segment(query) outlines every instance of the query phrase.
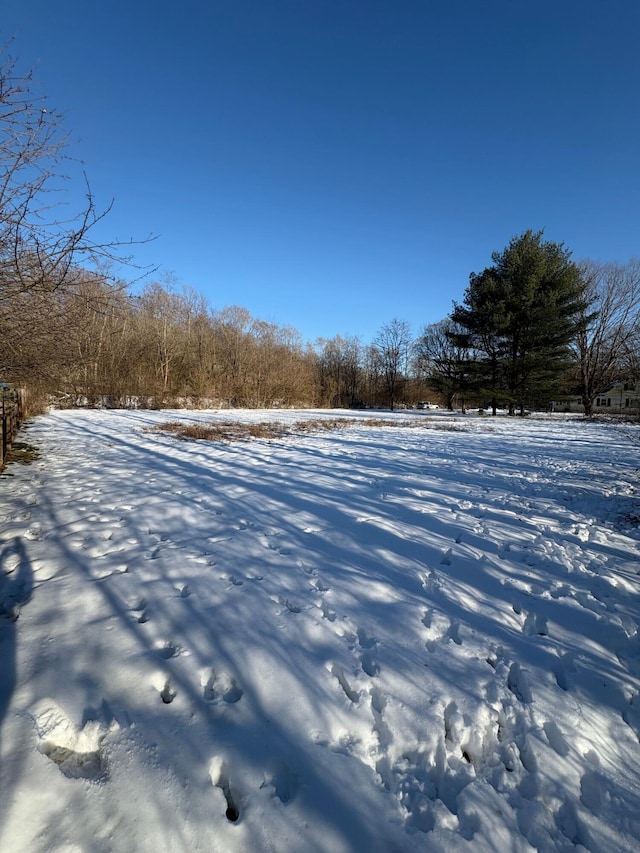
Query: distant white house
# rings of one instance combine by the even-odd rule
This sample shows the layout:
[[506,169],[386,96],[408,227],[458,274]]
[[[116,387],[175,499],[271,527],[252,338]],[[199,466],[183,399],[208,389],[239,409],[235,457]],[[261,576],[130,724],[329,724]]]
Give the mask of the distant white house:
[[[628,382],[622,382],[613,386],[608,390],[597,395],[594,401],[593,412],[603,414],[640,414],[640,383]],[[584,412],[583,403],[581,397],[572,397],[565,400],[552,403],[552,410],[558,412]]]

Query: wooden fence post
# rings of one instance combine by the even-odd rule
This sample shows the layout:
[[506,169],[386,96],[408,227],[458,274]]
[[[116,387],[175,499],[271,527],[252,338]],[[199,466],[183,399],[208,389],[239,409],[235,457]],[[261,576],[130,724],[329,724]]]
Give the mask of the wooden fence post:
[[2,401],[2,434],[0,444],[0,468],[1,470],[4,464],[5,446],[5,392],[4,388],[0,389]]
[[1,408],[2,434],[0,444],[0,470],[4,465],[8,450],[12,447],[13,440],[19,429],[22,423],[24,415],[24,396],[23,389],[19,389],[13,390],[3,387],[0,388]]

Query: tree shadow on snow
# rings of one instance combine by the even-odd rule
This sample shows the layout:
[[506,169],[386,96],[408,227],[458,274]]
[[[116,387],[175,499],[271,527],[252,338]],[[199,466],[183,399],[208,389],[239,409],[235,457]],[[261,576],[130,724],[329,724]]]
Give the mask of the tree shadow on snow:
[[[21,538],[17,536],[6,542],[0,543],[0,749],[2,745],[2,729],[17,681],[16,658],[20,610],[31,598],[33,587],[33,573],[30,561]],[[14,774],[9,756],[9,747],[5,746],[5,759],[0,777],[0,813],[8,800]],[[4,785],[6,790],[1,790]]]
[[[437,639],[444,653],[456,650],[461,637],[477,635],[502,646],[509,661],[556,679],[559,696],[570,687],[572,673],[563,671],[558,653],[567,644],[599,678],[603,659],[589,643],[597,620],[606,628],[611,617],[595,571],[573,571],[540,550],[538,522],[516,517],[504,498],[521,482],[498,471],[491,481],[494,494],[483,488],[488,479],[477,471],[495,464],[489,453],[465,456],[470,471],[461,483],[452,482],[450,461],[431,462],[425,451],[422,472],[416,471],[415,454],[377,470],[376,459],[384,458],[385,441],[350,442],[347,453],[337,444],[328,476],[326,454],[305,443],[291,459],[284,443],[262,458],[242,446],[198,447],[161,436],[141,442],[140,436],[115,433],[97,419],[67,424],[67,436],[82,442],[97,437],[109,446],[102,464],[122,476],[121,503],[138,504],[128,515],[129,552],[123,551],[126,569],[97,572],[101,560],[71,546],[58,506],[41,502],[48,517],[48,542],[76,583],[84,580],[122,634],[118,642],[128,646],[134,670],[161,680],[132,684],[128,698],[110,684],[99,664],[114,635],[97,626],[77,650],[78,636],[57,637],[60,678],[85,694],[83,723],[96,719],[106,728],[115,719],[124,730],[135,726],[138,747],[148,749],[143,736],[163,733],[153,760],[177,779],[203,779],[212,790],[204,815],[187,815],[204,833],[224,819],[224,809],[237,802],[242,823],[245,794],[237,776],[258,778],[273,756],[280,763],[264,778],[283,817],[300,775],[317,798],[308,804],[310,821],[321,824],[348,849],[376,849],[376,799],[349,804],[349,756],[322,763],[323,747],[304,739],[273,715],[258,687],[266,669],[282,679],[276,691],[296,683],[320,719],[335,698],[324,691],[333,686],[341,700],[353,702],[347,678],[305,671],[305,656],[290,644],[286,620],[318,619],[318,592],[303,593],[302,572],[326,571],[341,594],[363,618],[383,626],[388,636],[416,636],[415,655],[408,639],[406,659],[393,661],[399,676],[414,684],[425,677],[424,608],[439,610],[457,628]],[[15,542],[4,572],[7,602],[29,599],[32,581],[15,573],[26,559],[22,544]],[[167,840],[186,847],[167,789],[147,791]],[[621,712],[623,667],[608,666],[616,688],[603,690],[594,679],[581,679],[580,689],[592,693],[591,700]],[[482,696],[493,669],[460,655],[459,683]],[[552,522],[564,521],[563,488],[554,488],[551,476],[536,494]],[[360,623],[363,633],[351,643],[369,677],[376,678],[370,626]],[[201,683],[193,681],[193,670],[182,666],[180,646],[211,661],[211,675]],[[209,583],[188,594],[190,559],[211,560]],[[247,567],[246,548],[263,542],[254,577],[233,577],[234,562]],[[176,738],[175,710],[194,708],[190,735]],[[11,632],[7,662],[0,663],[7,684],[15,685],[15,636]],[[308,663],[335,656],[338,643],[317,641]],[[536,609],[565,632],[557,641],[535,622]],[[502,524],[499,539],[515,543],[512,556],[480,529]],[[245,649],[256,650],[256,660],[239,660],[232,636],[243,632]],[[620,556],[612,545],[591,543],[591,558]],[[255,825],[250,849],[260,849],[269,842]],[[224,759],[210,780],[206,779],[211,759]],[[65,830],[61,815],[60,842],[65,843],[78,827]],[[300,601],[288,600],[288,572]],[[405,602],[416,612],[415,625],[406,622]],[[597,610],[576,607],[576,592]],[[344,764],[343,775],[333,779],[327,770]],[[0,630],[14,631],[16,624],[0,619]],[[0,723],[9,702],[0,693]],[[230,708],[237,705],[246,716],[236,721]],[[523,686],[514,676],[506,694]],[[92,656],[97,663],[91,672],[84,664]],[[76,663],[85,668],[84,682],[78,677]],[[516,475],[515,455],[507,474]],[[457,671],[451,663],[443,677]]]

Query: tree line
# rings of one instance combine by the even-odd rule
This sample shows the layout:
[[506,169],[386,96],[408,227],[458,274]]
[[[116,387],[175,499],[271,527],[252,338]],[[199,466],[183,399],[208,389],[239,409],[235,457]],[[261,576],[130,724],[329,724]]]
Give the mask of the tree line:
[[[0,379],[70,404],[168,406],[188,401],[195,405],[262,406],[410,406],[429,396],[448,407],[474,405],[519,412],[574,394],[581,396],[586,414],[591,415],[595,398],[617,381],[640,382],[640,262],[617,263],[574,262],[564,245],[545,240],[542,232],[526,231],[492,256],[492,265],[471,275],[461,303],[453,303],[451,315],[413,335],[408,322],[395,318],[384,324],[371,342],[341,336],[305,343],[295,329],[260,320],[238,305],[215,310],[196,292],[169,278],[154,280],[153,271],[137,269],[130,254],[135,244],[103,243],[93,237],[109,209],[98,211],[87,182],[85,207],[73,215],[61,215],[60,191],[68,146],[57,115],[35,93],[31,77],[20,76],[5,50],[0,57]],[[147,281],[133,286],[113,274],[116,265]]]

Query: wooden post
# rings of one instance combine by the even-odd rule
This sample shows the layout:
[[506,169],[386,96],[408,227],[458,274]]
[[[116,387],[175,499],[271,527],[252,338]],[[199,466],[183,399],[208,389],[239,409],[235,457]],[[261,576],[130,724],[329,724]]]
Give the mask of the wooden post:
[[0,390],[2,401],[2,435],[0,443],[0,469],[4,466],[5,446],[5,392],[4,388]]
[[0,444],[0,468],[3,467],[8,451],[11,447],[14,439],[22,423],[24,412],[24,400],[23,389],[10,390],[4,387],[0,388],[2,432]]

